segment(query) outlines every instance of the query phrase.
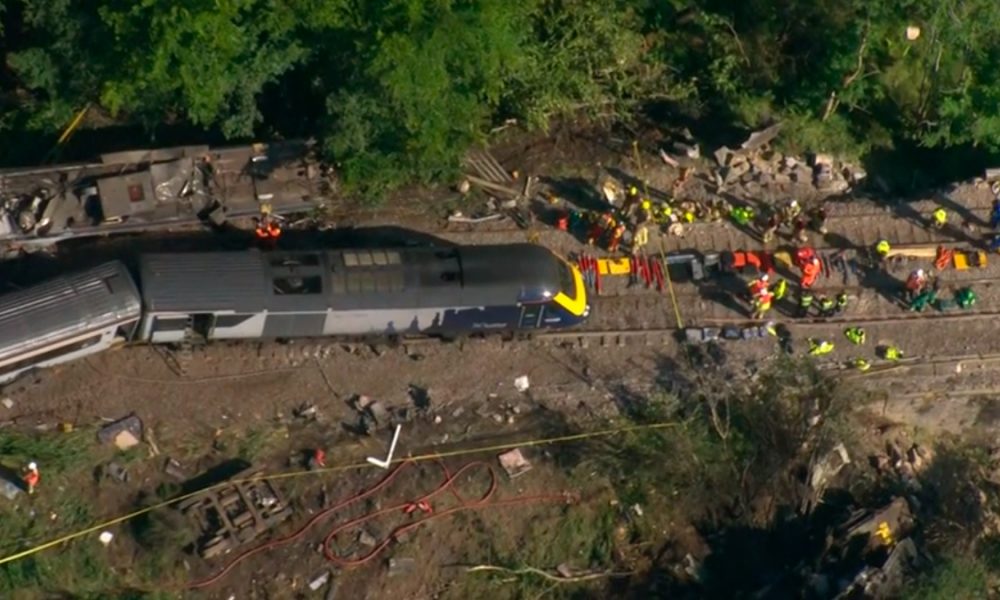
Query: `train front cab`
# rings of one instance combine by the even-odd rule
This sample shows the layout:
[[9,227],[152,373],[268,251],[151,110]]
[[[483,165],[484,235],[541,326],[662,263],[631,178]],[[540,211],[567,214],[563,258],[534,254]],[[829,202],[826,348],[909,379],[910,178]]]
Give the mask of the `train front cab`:
[[523,330],[570,327],[581,323],[589,316],[590,308],[582,275],[576,266],[557,258],[559,265],[559,290],[540,289],[526,290],[521,299],[521,310],[519,322],[519,328]]

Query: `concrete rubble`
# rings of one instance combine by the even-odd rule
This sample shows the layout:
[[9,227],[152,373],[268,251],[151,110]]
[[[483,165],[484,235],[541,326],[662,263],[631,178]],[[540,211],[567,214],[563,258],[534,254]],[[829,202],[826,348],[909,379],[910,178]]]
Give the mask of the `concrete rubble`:
[[523,455],[520,449],[516,448],[498,455],[498,460],[501,466],[507,474],[510,479],[514,479],[526,473],[532,469],[532,465]]

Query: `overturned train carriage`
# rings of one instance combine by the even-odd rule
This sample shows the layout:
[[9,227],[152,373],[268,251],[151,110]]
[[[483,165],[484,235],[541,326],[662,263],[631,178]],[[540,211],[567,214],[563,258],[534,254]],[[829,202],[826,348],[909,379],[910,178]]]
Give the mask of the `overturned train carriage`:
[[247,339],[350,335],[456,335],[472,332],[524,330],[573,326],[583,320],[589,311],[582,278],[575,268],[543,247],[527,244],[495,246],[331,250],[303,252],[259,251],[147,255],[140,258],[139,276],[142,286],[144,314],[139,336],[154,343],[178,342],[187,339]]
[[8,382],[29,369],[50,366],[102,351],[115,344],[132,338],[141,316],[141,298],[130,274],[120,262],[111,262],[83,272],[56,278],[36,286],[0,296],[0,383]]

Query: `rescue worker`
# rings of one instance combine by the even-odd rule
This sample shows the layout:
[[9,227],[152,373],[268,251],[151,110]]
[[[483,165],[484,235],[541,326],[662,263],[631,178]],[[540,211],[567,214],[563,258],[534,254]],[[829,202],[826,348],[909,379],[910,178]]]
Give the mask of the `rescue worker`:
[[645,247],[648,243],[649,236],[648,231],[648,227],[644,224],[638,224],[633,232],[631,249],[632,255],[637,255],[643,247]]
[[903,353],[896,346],[892,345],[887,345],[881,349],[881,354],[883,359],[890,361],[898,361],[903,357]]
[[910,310],[912,311],[921,312],[929,305],[933,304],[936,300],[936,291],[932,289],[927,290],[922,292],[913,299],[910,305]]
[[882,239],[875,246],[875,250],[877,255],[882,259],[887,258],[891,250],[890,243],[886,240]]
[[809,348],[809,354],[813,356],[818,356],[828,354],[834,350],[834,346],[831,342],[824,340],[818,340],[812,337],[808,338]]
[[769,276],[765,273],[758,278],[750,282],[748,286],[751,299],[767,292],[769,281]]
[[635,185],[631,185],[627,191],[627,193],[623,207],[623,212],[628,213],[639,201],[639,190]]
[[754,211],[750,207],[744,206],[737,206],[732,208],[730,215],[735,223],[741,226],[747,226],[754,220]]
[[801,213],[801,208],[796,199],[792,199],[782,208],[782,216],[784,221],[788,223],[793,223],[798,218]]
[[832,317],[835,313],[836,304],[834,300],[825,296],[821,296],[818,300],[820,316],[825,317]]
[[780,228],[781,224],[781,216],[777,213],[772,213],[769,217],[764,226],[762,233],[762,240],[765,244],[772,241]]
[[25,488],[28,494],[34,494],[36,488],[40,480],[40,475],[37,464],[34,462],[29,462],[27,466],[23,469],[22,480],[25,486]]
[[802,267],[803,274],[800,280],[800,286],[806,289],[810,288],[816,281],[821,271],[821,263],[818,257],[812,256]]
[[975,304],[977,297],[971,288],[964,288],[956,292],[955,299],[960,308],[965,309],[969,309]]
[[861,372],[867,372],[871,367],[871,363],[867,360],[859,357],[852,360],[852,366]]
[[599,243],[605,234],[611,232],[614,228],[616,224],[614,216],[609,212],[604,212],[597,217],[589,232],[587,240],[587,244],[592,246]]
[[270,218],[258,218],[255,230],[255,238],[262,244],[269,247],[275,245],[282,232],[280,227],[274,219]]
[[820,206],[810,212],[810,227],[822,235],[826,235],[828,231],[826,225],[827,217],[827,213],[824,207]]
[[846,291],[841,291],[836,297],[836,313],[841,313],[845,311],[848,303],[849,297]]
[[756,320],[763,319],[766,314],[770,310],[773,297],[773,295],[765,290],[763,293],[755,297],[753,301],[754,311],[752,317]]
[[942,229],[946,225],[948,216],[946,211],[942,208],[937,208],[932,214],[932,224],[935,229]]
[[910,274],[905,283],[905,291],[908,299],[911,299],[922,292],[927,283],[927,277],[925,271],[922,269],[917,269]]
[[787,292],[787,281],[782,278],[777,281],[773,287],[773,294],[775,300],[782,300],[786,296]]
[[801,244],[808,244],[807,222],[803,219],[798,219],[794,222],[793,229],[793,239]]
[[624,223],[619,223],[613,228],[608,245],[608,250],[613,253],[617,252],[623,237],[626,231],[626,227]]
[[854,326],[845,329],[844,334],[850,342],[856,345],[864,345],[866,340],[866,333],[863,328]]
[[808,315],[814,299],[812,294],[805,290],[801,290],[799,297],[799,312],[801,317],[804,317]]

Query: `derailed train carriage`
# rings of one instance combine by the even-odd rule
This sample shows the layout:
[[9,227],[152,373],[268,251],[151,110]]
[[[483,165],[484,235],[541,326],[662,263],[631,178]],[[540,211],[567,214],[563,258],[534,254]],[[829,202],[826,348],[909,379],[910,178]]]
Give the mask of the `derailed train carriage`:
[[260,251],[160,254],[141,255],[138,262],[138,285],[121,263],[113,262],[91,270],[0,297],[0,384],[32,368],[49,366],[105,350],[115,342],[134,341],[157,343],[231,339],[263,339],[332,336],[389,336],[428,335],[450,337],[479,332],[507,332],[570,327],[583,321],[590,311],[580,271],[543,247],[525,243],[499,246],[432,247],[303,251]]

